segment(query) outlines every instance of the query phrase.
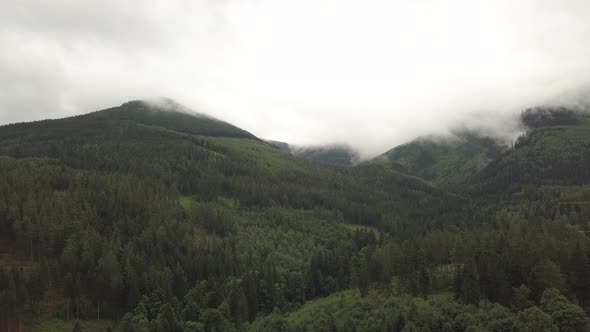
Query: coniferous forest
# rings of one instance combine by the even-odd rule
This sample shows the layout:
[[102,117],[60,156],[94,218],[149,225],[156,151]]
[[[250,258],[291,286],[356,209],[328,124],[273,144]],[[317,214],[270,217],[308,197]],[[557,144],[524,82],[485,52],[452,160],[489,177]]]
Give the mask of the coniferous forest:
[[68,118],[0,126],[0,331],[189,331],[590,331],[590,118],[587,113],[561,108],[530,108],[521,114],[523,134],[508,147],[475,133],[461,134],[460,139],[447,142],[416,140],[374,159],[348,167],[320,163],[294,155],[228,123],[202,115],[194,115],[172,102],[165,107],[134,101],[110,109]]

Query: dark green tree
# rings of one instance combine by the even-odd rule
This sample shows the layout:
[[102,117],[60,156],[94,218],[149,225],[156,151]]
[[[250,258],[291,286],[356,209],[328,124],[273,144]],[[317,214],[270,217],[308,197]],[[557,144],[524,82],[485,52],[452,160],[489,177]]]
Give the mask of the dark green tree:
[[476,265],[473,260],[468,260],[462,267],[458,268],[458,270],[455,281],[455,291],[456,289],[455,297],[460,301],[464,303],[469,304],[479,305],[480,297],[480,292],[479,277]]

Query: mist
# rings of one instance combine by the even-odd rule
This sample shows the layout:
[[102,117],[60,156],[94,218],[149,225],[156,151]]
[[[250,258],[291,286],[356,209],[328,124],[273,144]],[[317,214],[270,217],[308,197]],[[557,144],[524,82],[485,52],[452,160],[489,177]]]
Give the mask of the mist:
[[363,158],[374,156],[413,138],[426,135],[443,135],[459,127],[471,128],[508,141],[518,132],[518,114],[527,107],[545,105],[587,106],[590,76],[590,2],[582,0],[557,1],[539,0],[362,1],[358,0],[290,1],[285,0],[121,1],[108,0],[99,2],[23,0],[0,2],[0,124],[76,115],[114,106],[129,100],[168,97],[189,108],[231,123],[261,137],[297,145],[346,144],[360,151]]

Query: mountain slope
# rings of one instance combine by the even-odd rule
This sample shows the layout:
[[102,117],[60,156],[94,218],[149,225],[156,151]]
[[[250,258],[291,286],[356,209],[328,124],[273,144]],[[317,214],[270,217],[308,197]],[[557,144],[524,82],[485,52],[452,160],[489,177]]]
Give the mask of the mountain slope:
[[[73,317],[72,301],[80,301],[80,316],[90,318],[100,305],[101,317],[116,318],[118,314],[134,310],[136,306],[153,307],[156,313],[147,315],[149,320],[157,318],[161,303],[182,303],[187,306],[185,320],[200,320],[200,311],[217,308],[229,301],[229,306],[247,308],[241,311],[230,310],[232,318],[240,321],[253,320],[259,315],[348,287],[350,258],[372,238],[362,227],[372,227],[377,230],[396,229],[399,238],[452,218],[444,212],[456,208],[460,200],[419,179],[382,167],[335,168],[302,159],[279,150],[236,127],[207,117],[151,107],[142,102],[131,102],[116,108],[64,119],[0,126],[0,264],[11,268],[0,269],[0,293],[8,292],[12,284],[18,289],[39,290],[34,299],[8,304],[7,316],[0,316],[0,325],[18,316],[31,321],[35,313],[48,317]],[[201,291],[212,294],[202,310],[189,307],[201,297]],[[318,266],[315,262],[329,256],[339,256]],[[18,292],[18,299],[29,298]],[[243,304],[243,298],[254,303]]]
[[[150,177],[176,187],[183,194],[196,194],[210,198],[227,195],[236,196],[243,204],[267,206],[290,200],[299,207],[346,205],[338,201],[353,192],[365,192],[372,190],[352,177],[350,171],[333,170],[281,152],[247,132],[224,122],[207,117],[190,115],[180,106],[159,108],[140,101],[133,101],[118,107],[70,118],[11,125],[0,127],[0,154],[19,158],[28,157],[54,158],[75,169],[81,169],[114,172]],[[377,196],[373,193],[358,197],[355,201],[366,204],[370,199],[385,200],[389,196],[397,196],[406,188],[400,188],[394,192],[381,192]],[[334,197],[324,194],[334,187],[333,181],[340,184],[335,189],[344,191],[343,197]],[[418,187],[425,187],[420,181],[414,181]]]
[[513,147],[496,160],[491,163],[479,174],[472,180],[478,191],[484,193],[496,193],[501,192],[508,193],[520,191],[525,186],[555,185],[570,186],[590,183],[590,121],[586,120],[570,125],[547,125],[530,130],[518,138]]
[[345,145],[329,145],[325,146],[292,147],[291,152],[295,155],[302,158],[315,161],[321,163],[335,166],[348,167],[356,165],[360,161],[359,153],[350,147]]
[[[438,331],[444,324],[461,327],[512,329],[515,315],[508,308],[522,312],[532,305],[541,305],[548,325],[564,323],[553,316],[551,301],[568,310],[567,326],[589,324],[581,304],[590,303],[590,277],[587,273],[590,241],[584,232],[585,212],[567,205],[555,216],[556,200],[543,196],[535,201],[515,199],[508,204],[490,194],[482,199],[463,198],[432,185],[430,181],[399,171],[386,162],[370,162],[347,168],[331,167],[294,156],[229,125],[167,109],[146,108],[144,103],[134,102],[121,107],[72,118],[0,127],[0,330],[16,330],[22,320],[25,329],[40,320],[38,327],[70,324],[41,324],[46,318],[94,320],[99,312],[104,325],[116,324],[116,331],[213,331],[278,330],[282,327],[332,329],[335,321],[344,321],[346,328],[358,330],[400,327],[403,322]],[[450,320],[421,317],[429,313],[447,312],[450,307],[462,315]],[[486,301],[493,301],[489,324],[481,319],[486,311],[473,308]],[[446,292],[439,311],[428,298],[436,298]],[[571,148],[577,152],[587,134],[583,132]],[[376,319],[346,319],[351,315],[375,315]],[[330,309],[330,316],[314,312]],[[585,181],[579,190],[589,192]]]
[[464,131],[455,133],[453,137],[423,137],[394,148],[369,162],[381,163],[400,171],[429,180],[435,184],[445,187],[459,185],[481,170],[489,163],[500,155],[504,148],[493,139],[481,136],[473,132]]
[[284,142],[269,140],[264,140],[278,149],[288,152],[298,157],[323,164],[342,167],[350,167],[358,164],[360,159],[359,152],[346,145],[329,145],[307,146],[294,146]]
[[189,110],[170,100],[166,100],[156,103],[141,101],[130,101],[117,107],[73,117],[56,120],[47,120],[1,126],[0,139],[6,142],[12,138],[17,138],[21,141],[30,138],[39,140],[75,137],[83,135],[94,136],[112,137],[131,126],[156,126],[167,129],[188,134],[216,137],[229,137],[257,139],[254,135],[223,121]]

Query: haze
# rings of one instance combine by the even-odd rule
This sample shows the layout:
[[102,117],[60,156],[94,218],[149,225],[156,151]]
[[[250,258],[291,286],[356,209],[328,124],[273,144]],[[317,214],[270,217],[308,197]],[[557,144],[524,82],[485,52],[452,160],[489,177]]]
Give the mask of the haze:
[[584,102],[590,73],[590,1],[511,0],[393,1],[312,0],[174,1],[16,1],[0,0],[0,124],[69,116],[118,105],[128,100],[166,96],[198,111],[226,120],[261,137],[298,144],[346,143],[361,150],[364,157],[372,156],[420,135],[443,133],[457,126],[473,126],[502,137],[514,135],[515,117],[525,107],[543,104],[573,104]]

